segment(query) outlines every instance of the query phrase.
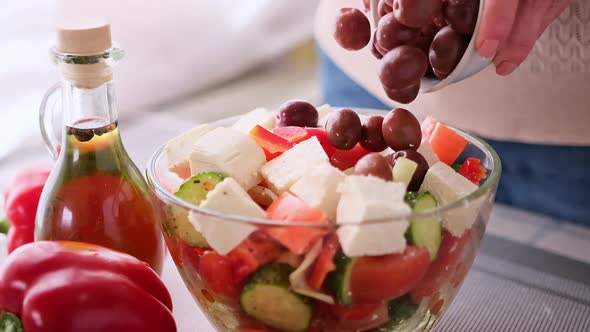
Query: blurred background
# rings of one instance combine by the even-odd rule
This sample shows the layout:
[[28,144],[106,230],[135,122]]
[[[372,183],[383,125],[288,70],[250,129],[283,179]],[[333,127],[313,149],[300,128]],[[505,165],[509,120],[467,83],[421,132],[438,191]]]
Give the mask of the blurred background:
[[0,133],[0,158],[6,158],[10,152],[40,144],[37,115],[39,105],[46,90],[60,78],[49,57],[49,50],[55,43],[55,23],[72,19],[103,18],[111,22],[113,38],[125,50],[126,55],[116,68],[114,78],[122,126],[145,117],[151,112],[171,115],[170,119],[178,119],[181,123],[206,121],[244,112],[259,106],[273,107],[291,98],[307,99],[313,103],[319,102],[319,86],[314,45],[312,39],[314,12],[318,1],[252,0],[239,2],[226,0],[194,1],[186,0],[152,1],[129,0],[125,1],[108,0],[99,2],[66,0],[52,1],[35,0],[29,1],[5,0],[0,15],[0,121],[5,127]]

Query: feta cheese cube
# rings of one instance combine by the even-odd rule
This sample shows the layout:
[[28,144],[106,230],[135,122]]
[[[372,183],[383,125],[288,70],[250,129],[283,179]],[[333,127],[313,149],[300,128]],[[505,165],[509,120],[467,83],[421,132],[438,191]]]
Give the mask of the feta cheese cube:
[[349,257],[368,256],[376,256],[403,252],[406,247],[405,233],[409,225],[409,221],[388,221],[390,222],[365,224],[357,225],[343,225],[338,228],[337,233],[343,252]]
[[[205,238],[211,247],[221,255],[226,255],[237,246],[253,232],[257,230],[257,227],[244,223],[229,221],[201,214],[192,211],[189,215],[189,221]],[[209,192],[205,200],[201,202],[200,207],[211,210],[233,215],[254,218],[264,218],[266,214],[264,210],[257,205],[250,197],[244,189],[232,178],[227,178],[216,185],[214,189]]]
[[184,179],[190,177],[190,171],[189,158],[193,144],[197,141],[204,135],[213,129],[209,124],[202,124],[172,139],[166,144],[165,151],[168,164],[169,170],[175,173],[180,177]]
[[275,113],[271,112],[264,108],[257,108],[240,117],[232,126],[232,128],[244,133],[249,134],[252,129],[257,125],[261,126],[268,130],[274,129],[276,121]]
[[[438,162],[429,169],[420,188],[420,192],[430,192],[437,200],[441,206],[449,205],[470,194],[479,188],[478,186],[459,174],[449,166],[442,162]],[[443,227],[456,236],[462,235],[465,230],[470,228],[476,220],[480,206],[483,200],[476,200],[465,206],[462,206],[446,211],[444,215]]]
[[266,160],[263,150],[257,144],[255,140],[248,135],[231,128],[218,127],[202,136],[193,146],[189,161],[192,176],[204,172],[219,172],[235,179],[244,189],[248,190],[260,182],[259,170]]
[[307,203],[310,207],[315,208],[325,213],[330,220],[334,221],[336,217],[336,210],[341,194],[337,191],[340,184],[346,177],[344,173],[329,164],[322,164],[310,170],[306,173],[291,187],[290,191]]
[[288,150],[278,157],[268,162],[262,166],[260,173],[275,193],[280,194],[290,189],[292,185],[313,168],[323,164],[329,163],[328,158],[316,136],[299,143],[292,148]]
[[417,150],[426,160],[429,166],[430,167],[431,167],[438,162],[439,162],[439,158],[438,157],[434,152],[430,143],[428,140],[423,140],[420,146]]
[[406,190],[404,183],[385,181],[379,178],[370,176],[347,176],[340,186],[339,190],[341,194],[340,200],[337,207],[337,213],[336,220],[338,224],[347,223],[361,223],[366,221],[405,218],[411,211],[410,207],[404,202],[404,198]]

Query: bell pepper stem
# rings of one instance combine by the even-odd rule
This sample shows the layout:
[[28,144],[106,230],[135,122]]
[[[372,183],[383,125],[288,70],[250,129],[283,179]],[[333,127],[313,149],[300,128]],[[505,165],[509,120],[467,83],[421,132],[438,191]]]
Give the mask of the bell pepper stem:
[[[0,233],[3,234],[7,234],[10,227],[10,224],[6,218],[0,220]],[[0,331],[0,332],[4,332],[5,331]]]
[[11,313],[4,312],[0,312],[0,332],[24,332],[24,330],[21,322],[19,318],[15,315]]

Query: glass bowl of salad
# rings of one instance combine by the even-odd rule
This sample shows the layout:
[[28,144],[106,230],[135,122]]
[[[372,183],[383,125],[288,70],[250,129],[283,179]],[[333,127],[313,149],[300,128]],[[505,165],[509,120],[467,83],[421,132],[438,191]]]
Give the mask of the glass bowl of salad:
[[420,124],[407,110],[398,109],[391,111],[337,109],[326,105],[315,107],[303,101],[290,101],[275,112],[257,109],[242,116],[202,125],[180,135],[158,149],[150,160],[147,171],[148,182],[167,216],[162,228],[167,246],[187,287],[209,320],[218,331],[286,331],[290,332],[349,331],[429,331],[450,306],[476,255],[490,215],[501,170],[500,160],[492,148],[479,138],[429,118]]

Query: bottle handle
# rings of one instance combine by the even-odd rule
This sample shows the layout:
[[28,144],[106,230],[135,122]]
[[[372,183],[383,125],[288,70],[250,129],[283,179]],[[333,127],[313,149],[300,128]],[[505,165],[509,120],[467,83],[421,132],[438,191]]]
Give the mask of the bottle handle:
[[59,94],[61,91],[61,83],[56,83],[45,94],[41,103],[39,111],[39,122],[41,134],[45,144],[51,155],[54,160],[58,157],[60,149],[60,140],[56,133],[54,124],[56,113],[56,105],[61,98]]

